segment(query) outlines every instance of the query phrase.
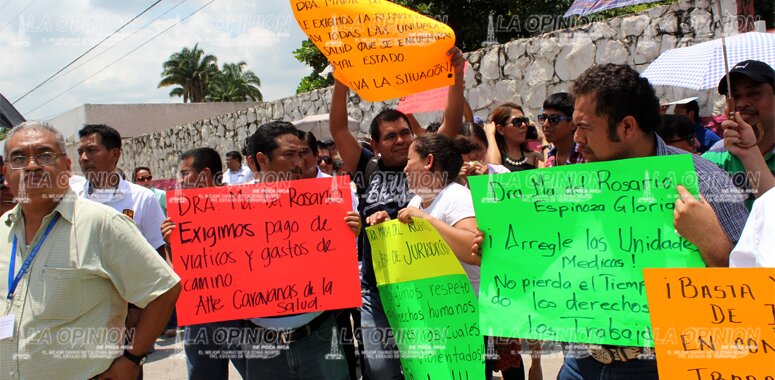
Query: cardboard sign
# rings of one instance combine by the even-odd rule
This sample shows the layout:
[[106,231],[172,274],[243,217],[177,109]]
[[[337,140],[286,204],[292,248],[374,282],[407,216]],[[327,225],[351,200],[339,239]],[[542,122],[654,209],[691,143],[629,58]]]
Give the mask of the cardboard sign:
[[430,90],[400,98],[397,108],[400,111],[406,114],[410,114],[424,112],[429,112],[445,110],[449,91],[449,86],[439,88]]
[[702,269],[644,269],[652,324],[654,331],[659,377],[666,379],[775,379],[775,268],[706,268]]
[[[425,112],[441,111],[445,110],[447,103],[448,95],[450,88],[449,86],[442,87],[406,96],[400,98],[396,109],[406,114],[411,114]],[[464,73],[470,68],[470,64],[467,61],[464,68]]]
[[634,346],[653,345],[642,269],[656,267],[699,267],[704,265],[697,248],[676,233],[673,224],[674,201],[679,197],[675,187],[682,183],[692,194],[697,194],[697,178],[690,155],[644,158],[565,166],[496,175],[469,177],[479,228],[485,232],[481,276],[480,301],[484,334],[555,341]]
[[403,370],[407,379],[480,379],[484,371],[484,344],[479,325],[479,313],[476,298],[472,287],[455,254],[429,222],[415,218],[411,225],[394,220],[366,228],[372,248],[374,268],[382,303],[400,351]]
[[334,76],[365,100],[373,102],[386,100],[454,84],[454,69],[446,53],[454,46],[455,40],[454,32],[447,25],[390,2],[381,0],[359,0],[337,1],[315,0],[290,0],[298,26],[323,53],[335,69]]
[[238,319],[284,315],[360,306],[361,300],[355,236],[344,221],[345,214],[352,209],[348,176],[339,176],[332,178],[274,182],[252,185],[167,191],[168,214],[176,226],[171,235],[174,269],[181,278],[183,290],[177,302],[178,324],[183,325]]

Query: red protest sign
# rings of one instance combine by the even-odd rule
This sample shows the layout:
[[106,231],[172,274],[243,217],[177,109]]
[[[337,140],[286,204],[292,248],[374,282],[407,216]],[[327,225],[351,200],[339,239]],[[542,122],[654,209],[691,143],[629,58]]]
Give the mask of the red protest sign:
[[184,325],[258,317],[276,316],[360,306],[361,300],[355,236],[344,221],[345,213],[352,210],[349,178],[344,175],[331,178],[275,182],[251,185],[167,191],[168,214],[176,225],[171,236],[174,269],[181,278],[183,290],[177,302],[178,323]]

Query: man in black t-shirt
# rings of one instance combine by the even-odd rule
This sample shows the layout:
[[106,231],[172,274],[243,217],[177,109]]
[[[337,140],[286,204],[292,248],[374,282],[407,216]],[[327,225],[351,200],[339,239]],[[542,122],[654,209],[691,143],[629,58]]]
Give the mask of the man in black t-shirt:
[[[330,121],[331,134],[342,158],[345,170],[353,174],[360,198],[358,210],[363,222],[363,226],[376,224],[397,216],[398,211],[407,206],[413,195],[409,191],[403,171],[407,161],[409,147],[414,139],[409,118],[398,110],[384,109],[371,121],[370,130],[373,153],[362,147],[348,129],[347,104],[347,86],[336,80],[331,100]],[[358,249],[363,263],[361,277],[363,304],[361,312],[362,335],[364,346],[362,368],[365,379],[402,379],[400,363],[379,295],[372,262],[370,245],[363,230],[358,239]],[[465,59],[457,47],[448,51],[454,70],[455,84],[450,88],[443,124],[438,132],[452,136],[456,135],[462,125],[463,101],[463,71]]]

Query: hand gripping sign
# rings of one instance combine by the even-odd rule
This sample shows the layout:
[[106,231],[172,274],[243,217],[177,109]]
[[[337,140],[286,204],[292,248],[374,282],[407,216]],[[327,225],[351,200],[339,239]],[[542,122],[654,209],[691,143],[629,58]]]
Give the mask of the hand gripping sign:
[[290,0],[298,24],[308,37],[323,53],[335,69],[334,76],[365,100],[372,102],[387,100],[454,84],[454,69],[446,53],[455,45],[455,34],[447,25],[390,2],[381,0],[351,0],[343,1],[321,0]]
[[178,322],[183,325],[259,317],[276,316],[360,306],[361,300],[355,236],[344,221],[345,213],[351,210],[349,176],[340,176],[332,178],[273,182],[264,184],[167,191],[169,216],[176,225],[171,236],[174,269],[181,278],[183,290],[177,302]]

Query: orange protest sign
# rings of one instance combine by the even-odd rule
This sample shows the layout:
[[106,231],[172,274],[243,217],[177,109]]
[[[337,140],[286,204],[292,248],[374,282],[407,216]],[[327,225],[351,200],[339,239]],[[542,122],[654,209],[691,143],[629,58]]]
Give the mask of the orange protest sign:
[[183,290],[177,302],[178,323],[184,325],[258,317],[274,316],[360,306],[361,300],[355,236],[344,221],[345,214],[352,209],[349,179],[346,175],[332,178],[276,182],[253,185],[167,191],[168,214],[176,226],[171,235],[174,268],[180,277]]
[[455,38],[454,33],[447,25],[390,2],[381,0],[290,0],[297,23],[314,44],[320,49],[335,69],[334,76],[365,100],[373,102],[386,100],[454,84],[454,70],[446,53],[454,46]]
[[701,380],[722,379],[775,379],[775,268],[671,268],[667,269],[644,269],[644,273],[660,378]]

